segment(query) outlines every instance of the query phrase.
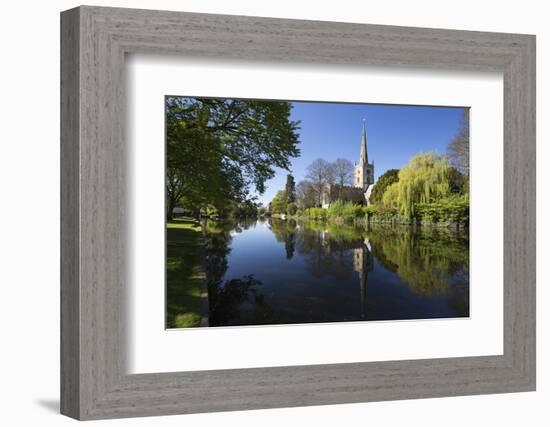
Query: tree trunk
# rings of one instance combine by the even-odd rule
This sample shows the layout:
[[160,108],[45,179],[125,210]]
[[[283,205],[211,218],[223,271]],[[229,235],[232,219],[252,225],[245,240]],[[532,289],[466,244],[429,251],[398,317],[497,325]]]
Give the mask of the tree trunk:
[[169,221],[173,220],[173,211],[176,206],[175,200],[174,200],[170,197],[168,197],[168,204],[166,214],[166,220]]

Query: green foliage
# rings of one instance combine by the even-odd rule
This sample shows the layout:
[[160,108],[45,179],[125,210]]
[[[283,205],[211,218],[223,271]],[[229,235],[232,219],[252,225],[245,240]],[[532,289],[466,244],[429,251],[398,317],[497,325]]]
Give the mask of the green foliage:
[[232,200],[228,200],[225,204],[216,206],[212,204],[205,205],[200,211],[200,215],[211,218],[224,218],[233,217],[237,218],[250,217],[257,217],[258,207],[257,203],[252,200],[246,200],[242,202],[236,202]]
[[339,219],[342,221],[352,221],[365,215],[361,205],[355,204],[338,200],[333,202],[328,209],[328,217],[332,219]]
[[281,190],[276,193],[276,194],[271,203],[271,209],[272,213],[277,214],[283,214],[287,212],[287,199],[285,190]]
[[328,220],[341,223],[345,223],[346,222],[351,223],[358,219],[362,218],[365,214],[362,206],[354,203],[337,200],[338,201],[333,202],[328,209],[320,208],[309,208],[304,210],[305,217],[311,220],[318,221],[326,221]]
[[328,221],[341,224],[343,223],[360,225],[364,225],[370,220],[377,222],[391,222],[398,216],[398,211],[394,208],[378,205],[360,206],[362,205],[337,200],[331,204],[328,209],[318,208],[310,208],[305,210],[305,217],[317,221]]
[[237,203],[233,202],[232,205],[231,215],[238,218],[249,218],[256,217],[258,213],[258,207],[256,203],[250,200],[243,201],[245,202]]
[[307,216],[310,220],[319,221],[326,221],[328,217],[328,211],[327,209],[319,208],[310,208],[305,211],[307,215]]
[[199,314],[194,312],[187,313],[177,314],[174,319],[172,327],[177,328],[183,328],[194,327],[199,326],[201,318]]
[[298,208],[296,204],[297,203],[292,202],[287,205],[287,213],[290,215],[296,215]]
[[286,183],[285,187],[285,191],[286,199],[287,203],[294,203],[296,200],[296,187],[294,177],[290,174],[288,174]]
[[442,224],[446,224],[469,225],[469,197],[466,195],[451,195],[451,196],[429,203],[418,204],[416,208],[416,215],[419,221],[423,223]]
[[459,170],[451,166],[448,171],[448,175],[450,190],[451,193],[456,194],[469,194],[469,177],[460,172]]
[[365,217],[376,222],[392,222],[397,216],[398,212],[396,208],[389,207],[382,205],[371,205],[363,207],[363,210]]
[[370,198],[370,202],[374,204],[378,204],[382,202],[382,198],[385,191],[387,187],[394,183],[399,181],[399,169],[389,169],[383,174],[379,177],[374,187]]
[[399,185],[397,181],[386,188],[382,197],[382,206],[391,209],[398,210],[400,205],[399,202]]
[[291,103],[287,102],[178,97],[166,97],[167,165],[166,189],[168,218],[171,218],[172,208],[178,204],[196,213],[208,203],[221,209],[228,201],[242,202],[248,199],[252,190],[262,194],[265,189],[265,182],[274,176],[275,168],[290,169],[290,159],[299,155],[297,131],[300,123],[290,120]]
[[363,213],[364,216],[369,217],[370,217],[375,214],[378,210],[376,205],[368,205],[362,207]]
[[205,216],[209,217],[218,216],[222,213],[222,214],[225,213],[224,209],[225,208],[221,206],[217,207],[212,204],[208,204],[204,206],[203,206],[201,210],[200,211],[201,216]]
[[315,221],[326,221],[338,224],[354,224],[358,226],[365,226],[370,223],[385,223],[408,224],[416,222],[423,224],[469,226],[469,196],[454,194],[430,203],[419,203],[415,205],[415,216],[411,218],[403,217],[395,206],[375,205],[363,206],[349,202],[337,201],[331,204],[328,209],[318,208],[309,208],[304,210],[303,217]]
[[449,172],[449,167],[447,159],[434,153],[425,153],[414,156],[405,167],[402,168],[399,173],[399,181],[395,182],[387,187],[382,198],[383,204],[388,207],[397,208],[404,217],[409,219],[415,216],[415,209],[417,204],[422,203],[431,203],[439,199],[450,195]]

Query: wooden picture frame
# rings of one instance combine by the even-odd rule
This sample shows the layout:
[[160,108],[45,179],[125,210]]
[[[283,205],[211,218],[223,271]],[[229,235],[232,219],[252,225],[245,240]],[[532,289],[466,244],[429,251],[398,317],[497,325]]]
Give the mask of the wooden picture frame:
[[[61,13],[61,413],[81,420],[236,410],[525,391],[535,390],[535,36],[525,35],[261,18],[82,6]],[[504,330],[503,355],[433,359],[127,375],[125,368],[125,284],[127,272],[124,218],[125,175],[124,102],[124,59],[126,53],[156,53],[206,57],[253,59],[325,64],[402,66],[457,70],[486,70],[502,72],[504,81]]]

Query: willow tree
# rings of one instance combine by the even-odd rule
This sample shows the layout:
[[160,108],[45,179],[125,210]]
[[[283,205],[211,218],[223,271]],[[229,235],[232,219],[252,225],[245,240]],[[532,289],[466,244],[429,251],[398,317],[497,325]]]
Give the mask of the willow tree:
[[399,181],[388,186],[383,197],[383,201],[386,206],[397,208],[402,215],[407,218],[412,218],[415,214],[415,205],[421,203],[430,203],[449,195],[450,191],[449,178],[449,166],[447,158],[441,156],[435,153],[428,152],[417,155],[412,158],[407,165],[400,170],[399,175]]
[[397,209],[399,209],[400,205],[399,194],[399,189],[398,182],[394,182],[396,183],[391,184],[386,187],[382,197],[382,204],[386,207]]

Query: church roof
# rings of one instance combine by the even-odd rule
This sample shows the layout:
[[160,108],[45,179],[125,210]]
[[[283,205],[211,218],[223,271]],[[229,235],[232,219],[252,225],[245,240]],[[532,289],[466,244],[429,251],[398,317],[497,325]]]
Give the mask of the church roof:
[[361,150],[360,159],[363,164],[368,162],[368,157],[367,144],[366,133],[365,120],[363,120],[362,136],[361,141]]

